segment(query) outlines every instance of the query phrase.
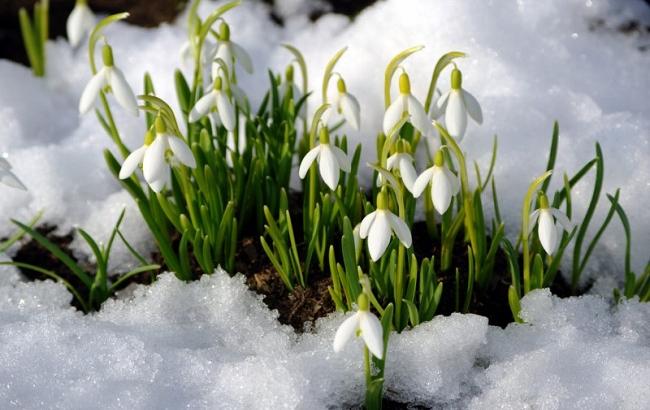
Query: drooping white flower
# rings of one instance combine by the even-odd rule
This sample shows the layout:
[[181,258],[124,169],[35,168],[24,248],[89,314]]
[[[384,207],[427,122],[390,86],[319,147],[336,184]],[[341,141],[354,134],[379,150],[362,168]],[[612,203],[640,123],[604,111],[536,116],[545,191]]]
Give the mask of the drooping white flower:
[[251,73],[253,72],[253,66],[251,57],[245,50],[245,49],[230,39],[230,29],[227,23],[222,22],[219,29],[219,38],[212,54],[211,60],[219,58],[223,60],[228,66],[230,70],[234,69],[234,64],[237,63],[243,67],[246,72]]
[[410,123],[424,136],[432,136],[434,133],[433,127],[422,105],[411,93],[410,81],[407,73],[402,73],[399,78],[399,94],[386,110],[383,121],[383,133],[388,136],[393,127],[397,124],[404,115],[408,115]]
[[221,77],[217,77],[214,82],[210,91],[198,100],[192,109],[189,115],[189,121],[194,122],[198,121],[210,112],[215,107],[220,120],[228,131],[234,132],[236,126],[235,115],[235,111],[223,86],[223,81]]
[[88,33],[95,27],[95,16],[87,4],[87,0],[77,0],[74,7],[67,20],[66,26],[68,39],[72,47],[77,47]]
[[238,122],[236,134],[234,131],[228,131],[227,136],[227,147],[229,152],[226,156],[226,162],[229,167],[233,167],[233,161],[232,157],[236,154],[240,154],[244,152],[246,148],[247,144],[246,135],[246,119],[245,114],[239,113],[238,118]]
[[135,150],[127,157],[122,165],[119,175],[119,179],[125,179],[131,176],[141,162],[145,179],[154,192],[160,192],[164,186],[168,184],[169,176],[169,167],[177,161],[188,167],[192,168],[196,167],[196,162],[192,152],[184,140],[176,136],[168,134],[166,130],[166,126],[162,118],[158,117],[155,122],[156,133],[155,134],[150,130],[146,133],[144,144],[139,148]]
[[548,199],[545,194],[541,193],[539,199],[540,207],[531,213],[529,217],[529,235],[534,228],[536,223],[538,227],[538,236],[541,244],[545,251],[550,255],[555,252],[559,243],[558,239],[561,235],[562,230],[570,231],[573,229],[573,225],[566,215],[558,209],[549,207]]
[[449,134],[460,142],[464,136],[467,127],[468,115],[477,123],[481,124],[483,120],[482,111],[477,99],[471,94],[462,88],[462,75],[459,69],[454,68],[451,75],[451,90],[442,95],[438,100],[435,105],[434,111],[440,112],[444,112],[445,125]]
[[27,189],[23,183],[19,180],[15,174],[11,171],[12,167],[10,163],[3,157],[0,157],[0,182],[10,187],[26,191]]
[[460,186],[457,178],[444,164],[444,158],[441,150],[438,150],[434,157],[434,165],[426,170],[418,177],[413,185],[413,190],[412,192],[415,197],[419,197],[428,185],[430,188],[431,197],[434,207],[440,214],[444,214],[448,209],[454,195],[458,193]]
[[383,190],[377,195],[377,209],[363,218],[360,227],[360,237],[367,240],[369,253],[373,261],[379,260],[389,245],[393,232],[405,247],[410,247],[412,243],[411,233],[406,223],[388,209],[388,201],[386,192]]
[[114,64],[112,49],[109,45],[104,45],[102,52],[103,62],[104,66],[93,76],[83,91],[79,104],[79,113],[84,114],[91,110],[100,93],[100,91],[106,87],[110,87],[110,91],[114,94],[116,101],[125,109],[134,115],[138,117],[138,108],[135,96],[131,88],[126,81],[122,72]]
[[337,92],[333,99],[332,103],[336,111],[343,116],[350,126],[356,130],[360,130],[360,106],[356,98],[351,94],[347,90],[344,80],[339,77],[337,84]]
[[[414,165],[414,159],[409,152],[408,143],[400,138],[397,143],[397,151],[387,159],[386,168],[388,171],[399,170],[401,178],[406,188],[412,193],[414,183],[417,177],[417,174]],[[381,174],[378,174],[378,182],[381,182]]]
[[349,172],[351,168],[351,161],[345,152],[329,142],[329,132],[325,126],[321,128],[319,141],[318,145],[310,150],[302,159],[299,169],[299,177],[303,180],[315,160],[319,165],[319,172],[324,182],[331,190],[335,190],[338,185],[340,171]]
[[384,345],[383,338],[383,329],[381,323],[377,317],[369,311],[369,303],[368,298],[365,293],[361,293],[357,299],[358,311],[342,322],[337,331],[334,338],[333,347],[335,352],[340,352],[351,338],[356,335],[360,335],[368,349],[373,355],[379,359],[383,358]]

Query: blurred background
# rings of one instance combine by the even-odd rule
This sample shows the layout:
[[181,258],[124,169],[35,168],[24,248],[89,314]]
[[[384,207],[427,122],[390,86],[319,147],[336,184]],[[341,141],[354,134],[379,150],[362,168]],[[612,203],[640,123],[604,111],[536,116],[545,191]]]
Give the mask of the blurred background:
[[[189,0],[89,0],[88,4],[96,14],[109,14],[126,11],[130,12],[128,23],[145,27],[153,27],[160,24],[173,21],[184,9]],[[271,5],[269,12],[274,22],[280,25],[284,24],[284,19],[293,13],[302,12],[307,3],[308,13],[311,19],[315,20],[326,13],[332,12],[347,15],[352,17],[377,0],[313,0],[309,2],[290,0],[259,0]],[[0,59],[8,59],[27,65],[27,57],[23,48],[18,19],[18,12],[21,7],[25,7],[30,13],[36,0],[0,0]],[[65,36],[65,26],[67,17],[74,6],[76,0],[50,0],[50,38]]]

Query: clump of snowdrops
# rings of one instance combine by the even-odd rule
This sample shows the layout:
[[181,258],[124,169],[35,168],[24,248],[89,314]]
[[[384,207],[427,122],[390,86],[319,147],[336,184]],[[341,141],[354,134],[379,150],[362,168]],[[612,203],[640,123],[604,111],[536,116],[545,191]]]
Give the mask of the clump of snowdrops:
[[[451,292],[455,311],[468,312],[476,293],[488,298],[501,272],[497,260],[504,259],[512,280],[507,298],[515,320],[519,321],[519,301],[528,291],[553,285],[563,260],[570,266],[571,288],[577,292],[581,275],[600,238],[616,213],[626,231],[626,284],[616,296],[650,298],[650,268],[639,277],[630,270],[630,228],[617,193],[608,196],[610,211],[589,240],[587,232],[600,199],[604,169],[603,155],[597,144],[595,157],[573,176],[562,175],[562,188],[554,192],[549,189],[558,152],[559,126],[554,125],[546,169],[531,184],[523,197],[520,231],[514,240],[506,238],[493,172],[497,159],[497,140],[495,136],[487,170],[467,158],[460,145],[484,119],[480,103],[463,84],[462,52],[449,52],[436,61],[424,100],[417,99],[423,90],[413,90],[404,62],[424,47],[418,46],[403,50],[387,63],[384,79],[384,118],[381,130],[363,130],[362,108],[354,95],[354,88],[335,67],[348,48],[340,49],[326,65],[320,92],[308,90],[307,65],[299,49],[285,44],[290,60],[283,74],[269,73],[269,90],[255,111],[237,82],[239,77],[254,70],[252,60],[223,16],[240,1],[226,3],[202,20],[197,13],[199,0],[192,2],[188,16],[188,39],[180,53],[180,61],[191,69],[175,71],[176,103],[157,98],[153,79],[145,72],[143,92],[137,97],[119,69],[119,50],[114,50],[101,32],[107,25],[127,17],[126,13],[109,16],[92,28],[94,19],[84,0],[78,2],[68,23],[69,39],[76,45],[87,36],[90,67],[93,76],[82,94],[79,109],[83,115],[94,108],[97,118],[114,143],[118,153],[104,151],[109,168],[135,200],[168,268],[183,280],[191,280],[220,266],[232,271],[239,242],[243,236],[260,237],[260,244],[288,289],[310,286],[309,275],[317,270],[331,274],[330,294],[338,310],[350,313],[335,335],[333,348],[339,352],[354,335],[362,337],[367,388],[366,407],[381,408],[384,368],[390,331],[401,331],[433,318],[445,292]],[[141,146],[130,148],[123,143],[112,109],[143,115],[146,127]],[[592,198],[581,222],[572,217],[571,189],[586,176],[594,174]],[[352,146],[344,134],[347,127],[376,135],[376,157],[372,163],[360,164],[362,146]],[[412,248],[417,204],[423,209],[430,254],[423,257]],[[302,181],[302,193],[296,197],[288,186],[295,168]],[[360,166],[372,168],[372,183],[363,187],[357,175]],[[444,75],[450,76],[450,88],[441,93],[437,82]],[[494,212],[487,214],[483,201],[490,201]],[[95,61],[97,45],[101,46],[101,64]],[[441,275],[454,278],[444,289]],[[30,226],[19,224],[21,228],[34,236]],[[456,263],[458,254],[467,260],[461,264]],[[397,84],[397,96],[390,93]]]

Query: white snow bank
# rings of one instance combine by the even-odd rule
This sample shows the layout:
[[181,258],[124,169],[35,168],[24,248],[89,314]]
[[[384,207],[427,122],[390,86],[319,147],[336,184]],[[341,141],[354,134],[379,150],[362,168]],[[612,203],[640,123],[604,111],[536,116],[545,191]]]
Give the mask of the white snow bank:
[[[361,342],[355,341],[337,355],[331,348],[334,331],[344,318],[339,313],[318,321],[313,332],[299,335],[277,322],[276,317],[244,283],[241,276],[231,278],[221,271],[192,283],[183,283],[167,273],[151,286],[138,286],[130,300],[110,300],[98,314],[84,316],[68,306],[70,296],[63,287],[50,281],[0,286],[0,400],[4,408],[82,408],[175,409],[182,408],[321,409],[359,404],[363,398]],[[600,297],[591,296],[561,300],[545,291],[537,291],[523,299],[523,315],[530,324],[510,326],[504,330],[488,326],[486,317],[456,314],[439,318],[390,339],[386,379],[387,395],[393,399],[426,405],[480,408],[522,408],[557,409],[642,408],[649,396],[645,383],[650,375],[650,305],[630,302],[612,310]]]
[[[592,157],[595,140],[602,143],[606,158],[605,192],[622,187],[621,202],[628,212],[633,229],[633,265],[637,271],[646,263],[645,247],[650,240],[650,217],[645,208],[650,199],[648,159],[650,155],[650,106],[647,102],[649,54],[637,50],[648,38],[618,34],[614,28],[631,17],[650,22],[648,7],[639,0],[565,0],[501,2],[391,0],[379,2],[359,14],[353,23],[343,16],[327,15],[312,24],[303,13],[310,8],[302,1],[286,2],[287,26],[277,27],[269,17],[269,7],[259,2],[247,2],[225,16],[232,25],[232,38],[250,51],[256,68],[255,74],[238,76],[254,102],[259,101],[268,84],[266,68],[282,69],[292,57],[279,44],[292,43],[303,51],[309,65],[311,89],[318,90],[324,64],[335,51],[346,45],[350,47],[337,68],[362,103],[362,131],[351,136],[364,144],[366,159],[374,152],[373,137],[379,129],[383,108],[382,87],[384,66],[396,52],[419,43],[427,47],[405,62],[417,96],[423,98],[435,59],[448,50],[463,50],[471,56],[458,63],[465,74],[465,86],[482,102],[485,120],[483,127],[470,126],[464,147],[471,158],[486,164],[493,133],[500,136],[499,162],[495,171],[502,207],[511,235],[518,227],[519,207],[527,184],[543,169],[553,119],[559,119],[562,135],[557,173],[574,172]],[[127,207],[127,237],[144,252],[152,245],[132,200],[123,194],[104,166],[101,150],[113,146],[92,114],[79,119],[76,109],[80,93],[90,77],[85,48],[73,52],[64,40],[48,43],[48,77],[34,80],[28,69],[0,60],[0,153],[5,152],[30,190],[29,194],[4,188],[0,209],[0,237],[9,231],[8,216],[28,220],[37,210],[46,209],[45,219],[65,231],[76,224],[105,240],[120,209]],[[176,52],[185,40],[184,16],[176,23],[149,30],[118,23],[105,32],[114,49],[116,61],[136,90],[141,90],[144,70],[151,72],[158,95],[175,105],[172,76],[174,67],[181,65]],[[623,239],[618,221],[614,221],[591,267],[599,271],[622,272]],[[117,107],[115,111],[124,140],[131,148],[141,144],[143,120],[130,117]],[[574,205],[580,216],[589,198],[585,183],[574,190]],[[130,261],[124,249],[115,253],[115,267]],[[205,0],[200,11],[204,16],[216,6]],[[439,82],[442,89],[448,88],[447,74]],[[318,104],[318,92],[310,102],[311,110]],[[595,32],[589,28],[601,20]]]

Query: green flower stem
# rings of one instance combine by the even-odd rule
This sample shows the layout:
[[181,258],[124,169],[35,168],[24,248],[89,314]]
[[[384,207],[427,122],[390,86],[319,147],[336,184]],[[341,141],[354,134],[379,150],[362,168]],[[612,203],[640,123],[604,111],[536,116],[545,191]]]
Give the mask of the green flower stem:
[[372,380],[371,365],[371,363],[369,351],[368,347],[364,345],[363,349],[364,357],[364,369],[366,385],[367,389],[369,387]]
[[530,280],[530,262],[531,257],[529,247],[528,235],[529,227],[529,223],[530,205],[536,190],[538,186],[552,174],[552,170],[549,170],[536,179],[530,184],[522,206],[522,222],[521,239],[523,250],[523,266],[524,288],[524,295],[528,293],[531,289]]
[[463,200],[463,207],[465,210],[465,227],[470,240],[471,245],[474,255],[475,271],[480,272],[480,261],[477,254],[478,246],[478,241],[474,218],[473,196],[470,190],[466,164],[464,156],[460,148],[456,142],[440,124],[436,123],[435,125],[445,142],[451,147],[459,162],[459,169],[461,184],[461,188]]
[[110,136],[114,142],[117,146],[123,158],[125,158],[131,153],[122,141],[120,136],[109,105],[105,93],[102,91],[100,91],[100,99],[105,112],[106,117],[111,131]]

